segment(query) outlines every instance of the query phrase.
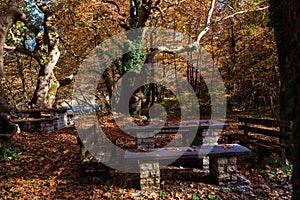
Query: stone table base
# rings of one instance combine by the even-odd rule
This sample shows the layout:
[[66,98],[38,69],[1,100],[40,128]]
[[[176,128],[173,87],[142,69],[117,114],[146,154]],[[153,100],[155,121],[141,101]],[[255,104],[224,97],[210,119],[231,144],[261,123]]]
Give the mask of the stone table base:
[[228,157],[210,157],[209,170],[210,168],[210,174],[218,185],[233,184],[237,182],[237,166],[236,161],[237,163],[237,157],[235,156],[230,156]]
[[159,162],[157,161],[139,161],[140,169],[140,184],[141,190],[148,191],[159,190],[160,188],[160,173]]

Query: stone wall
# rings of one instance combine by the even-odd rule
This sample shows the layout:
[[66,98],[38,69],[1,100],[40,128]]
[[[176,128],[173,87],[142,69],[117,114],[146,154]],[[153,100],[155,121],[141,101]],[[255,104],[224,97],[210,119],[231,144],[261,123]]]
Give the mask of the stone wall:
[[22,131],[30,131],[28,132],[36,131],[44,133],[52,132],[54,131],[53,120],[44,120],[40,119],[42,120],[18,120],[14,122],[17,123]]

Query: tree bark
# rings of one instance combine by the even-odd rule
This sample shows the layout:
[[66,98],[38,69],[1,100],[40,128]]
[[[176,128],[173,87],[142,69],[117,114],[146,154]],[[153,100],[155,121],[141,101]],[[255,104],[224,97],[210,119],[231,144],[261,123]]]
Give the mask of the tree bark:
[[0,17],[0,113],[8,113],[9,111],[9,105],[7,96],[3,88],[2,81],[3,75],[4,59],[3,61],[4,46],[6,39],[7,33],[9,29],[16,21],[20,20],[24,20],[26,15],[16,8],[12,7],[8,8],[6,12],[1,16]]
[[277,41],[281,78],[281,98],[280,109],[282,118],[291,120],[294,122],[293,137],[294,152],[293,153],[293,174],[292,178],[293,188],[293,199],[297,200],[300,199],[300,14],[300,2],[297,0],[270,0],[271,5],[270,10],[272,20],[272,24],[275,29],[275,32]]
[[[297,0],[282,0],[281,3],[283,27],[284,40],[284,49],[286,53],[285,68],[291,76],[285,81],[288,81],[286,91],[288,95],[290,92],[294,91],[296,92],[291,94],[297,95],[290,99],[288,99],[293,101],[294,107],[293,112],[294,110],[293,118],[294,124],[293,139],[294,147],[293,170],[293,175],[292,179],[293,187],[293,199],[300,199],[300,113],[300,56],[300,19],[299,15],[300,9],[300,2]],[[290,102],[286,102],[287,104]]]

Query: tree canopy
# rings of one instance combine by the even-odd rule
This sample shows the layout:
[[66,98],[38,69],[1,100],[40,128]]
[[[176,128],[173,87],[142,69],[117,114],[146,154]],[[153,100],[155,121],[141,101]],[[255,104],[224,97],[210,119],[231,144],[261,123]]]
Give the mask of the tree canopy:
[[[271,107],[274,116],[278,110],[278,102],[279,74],[277,64],[276,48],[272,30],[269,26],[268,7],[268,1],[209,1],[184,0],[180,1],[156,1],[150,0],[128,1],[97,1],[87,0],[78,2],[73,0],[45,2],[41,1],[28,0],[18,6],[27,14],[26,22],[18,22],[9,30],[5,46],[5,61],[3,85],[8,94],[10,104],[12,108],[41,107],[51,107],[58,104],[65,99],[70,100],[72,88],[72,79],[84,59],[92,49],[109,37],[133,28],[142,27],[161,27],[178,31],[189,36],[193,41],[189,48],[194,48],[201,45],[208,51],[221,73],[227,89],[228,108],[232,111],[256,108]],[[208,104],[209,100],[201,74],[201,66],[194,68],[183,60],[172,55],[177,49],[167,49],[162,49],[155,53],[155,62],[165,59],[164,63],[171,63],[170,68],[180,66],[178,71],[188,78],[204,105]],[[155,52],[150,49],[143,49],[140,53],[134,52],[115,62],[107,72],[100,86],[99,94],[109,95],[120,76],[133,68],[125,62],[135,60],[143,64],[147,56]],[[158,91],[148,88],[148,92],[160,95]],[[153,97],[153,101],[158,98]]]

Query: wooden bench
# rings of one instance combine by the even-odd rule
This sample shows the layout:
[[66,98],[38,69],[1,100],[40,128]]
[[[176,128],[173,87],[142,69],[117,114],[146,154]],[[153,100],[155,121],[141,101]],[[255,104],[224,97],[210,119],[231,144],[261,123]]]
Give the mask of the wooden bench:
[[243,146],[236,144],[232,144],[228,145],[204,145],[192,147],[171,147],[150,149],[146,152],[132,151],[127,150],[125,153],[124,158],[132,161],[138,162],[140,169],[140,184],[141,190],[160,190],[160,161],[161,161],[179,158],[198,158],[209,157],[209,170],[210,176],[214,179],[217,184],[222,185],[229,183],[237,183],[237,156],[247,156],[251,155],[251,150]]
[[[292,121],[275,120],[267,119],[247,118],[241,117],[237,120],[239,121],[238,129],[243,130],[243,134],[230,134],[226,135],[228,139],[228,143],[232,143],[236,140],[240,142],[242,145],[259,147],[261,149],[268,150],[270,153],[275,151],[280,152],[282,161],[285,162],[286,158],[286,149],[290,147],[290,143],[292,126]],[[260,158],[264,153],[260,152],[259,154]]]

